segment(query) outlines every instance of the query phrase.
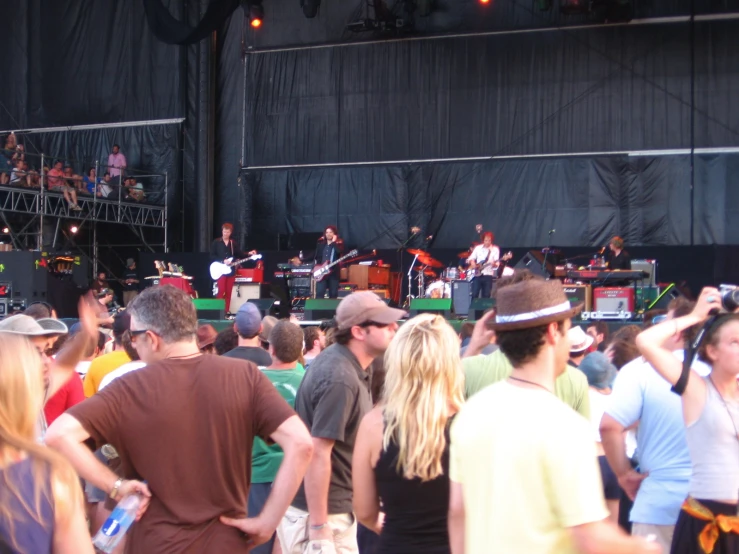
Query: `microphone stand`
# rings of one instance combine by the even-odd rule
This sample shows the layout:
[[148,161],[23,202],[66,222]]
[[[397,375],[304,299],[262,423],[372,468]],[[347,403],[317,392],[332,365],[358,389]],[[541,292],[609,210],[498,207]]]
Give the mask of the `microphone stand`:
[[412,274],[413,268],[418,257],[418,254],[416,254],[411,264],[407,275],[408,277],[408,294],[404,303],[403,306],[408,306],[410,309],[411,300],[414,298],[412,294]]
[[552,236],[555,231],[550,231],[548,234],[548,244],[542,263],[541,269],[542,273],[546,273],[547,275],[546,279],[548,280],[552,277],[546,269],[546,264],[548,255],[552,245]]

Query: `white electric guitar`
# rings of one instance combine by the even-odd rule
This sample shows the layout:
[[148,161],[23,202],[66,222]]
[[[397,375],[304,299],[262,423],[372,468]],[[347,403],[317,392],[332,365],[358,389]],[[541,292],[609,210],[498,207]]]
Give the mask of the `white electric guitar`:
[[225,263],[215,261],[210,266],[210,275],[213,280],[218,280],[221,276],[230,275],[233,271],[233,267],[245,262],[248,261],[260,260],[263,256],[260,254],[255,254],[246,258],[235,260],[232,258],[228,258]]

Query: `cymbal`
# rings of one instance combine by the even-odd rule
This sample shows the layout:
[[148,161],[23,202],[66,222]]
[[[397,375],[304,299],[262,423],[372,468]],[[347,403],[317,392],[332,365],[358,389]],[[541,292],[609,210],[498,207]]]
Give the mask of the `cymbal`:
[[435,259],[430,256],[419,256],[418,261],[422,264],[430,267],[437,268],[443,268],[445,264]]
[[425,256],[430,256],[429,253],[423,250],[417,249],[408,249],[407,252],[412,255]]
[[430,277],[436,277],[437,274],[431,268],[424,266],[423,266],[418,265],[413,268],[414,271],[418,271],[419,272],[423,271],[423,274]]

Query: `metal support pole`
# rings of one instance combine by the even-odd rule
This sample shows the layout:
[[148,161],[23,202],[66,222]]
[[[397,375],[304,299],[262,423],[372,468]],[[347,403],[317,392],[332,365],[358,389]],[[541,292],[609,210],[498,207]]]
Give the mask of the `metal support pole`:
[[165,188],[164,211],[164,252],[167,253],[169,252],[168,236],[168,177],[168,172],[165,172]]
[[93,221],[93,231],[92,254],[92,261],[93,277],[96,278],[98,274],[98,249],[97,230],[97,226]]
[[43,169],[45,165],[45,156],[43,152],[41,155],[41,165],[40,169],[41,173],[40,179],[39,212],[39,231],[37,239],[37,250],[42,251],[43,247],[44,216],[45,210],[45,193],[46,181]]

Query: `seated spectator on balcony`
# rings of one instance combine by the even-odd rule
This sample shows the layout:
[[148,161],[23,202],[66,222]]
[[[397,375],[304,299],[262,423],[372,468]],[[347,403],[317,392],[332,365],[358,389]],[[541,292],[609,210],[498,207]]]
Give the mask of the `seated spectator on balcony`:
[[7,172],[3,172],[1,173],[0,174],[0,185],[7,185],[9,184],[9,180],[10,178],[8,173]]
[[105,172],[102,180],[98,180],[97,193],[98,198],[107,198],[113,196],[114,184],[112,183],[111,176],[109,172]]
[[108,158],[108,170],[113,178],[120,176],[124,173],[127,166],[127,161],[125,156],[122,152],[121,154],[119,145],[113,144],[112,151]]
[[135,178],[131,178],[131,184],[127,189],[129,199],[139,202],[143,201],[145,195],[142,183],[135,181]]
[[15,148],[15,150],[12,155],[12,160],[14,166],[18,160],[25,161],[25,148],[23,144],[18,144]]
[[40,188],[40,177],[39,173],[35,170],[30,168],[28,162],[24,160],[23,164],[23,168],[27,175],[27,187]]
[[89,169],[89,170],[87,175],[83,177],[82,182],[84,189],[85,193],[92,195],[96,194],[96,187],[100,180],[96,176],[96,169],[93,167]]
[[73,186],[69,186],[65,178],[65,173],[63,170],[63,163],[60,161],[56,161],[54,165],[53,169],[49,170],[47,182],[48,182],[48,190],[55,192],[62,192],[66,201],[72,210],[81,210],[77,203],[77,197],[76,190]]
[[75,174],[73,168],[67,164],[64,168],[64,176],[67,186],[74,188],[77,193],[84,193],[84,188],[83,179],[81,175]]
[[17,159],[15,162],[15,167],[12,171],[10,178],[10,185],[15,186],[20,186],[24,187],[27,186],[27,172],[23,170],[25,162],[21,159]]

